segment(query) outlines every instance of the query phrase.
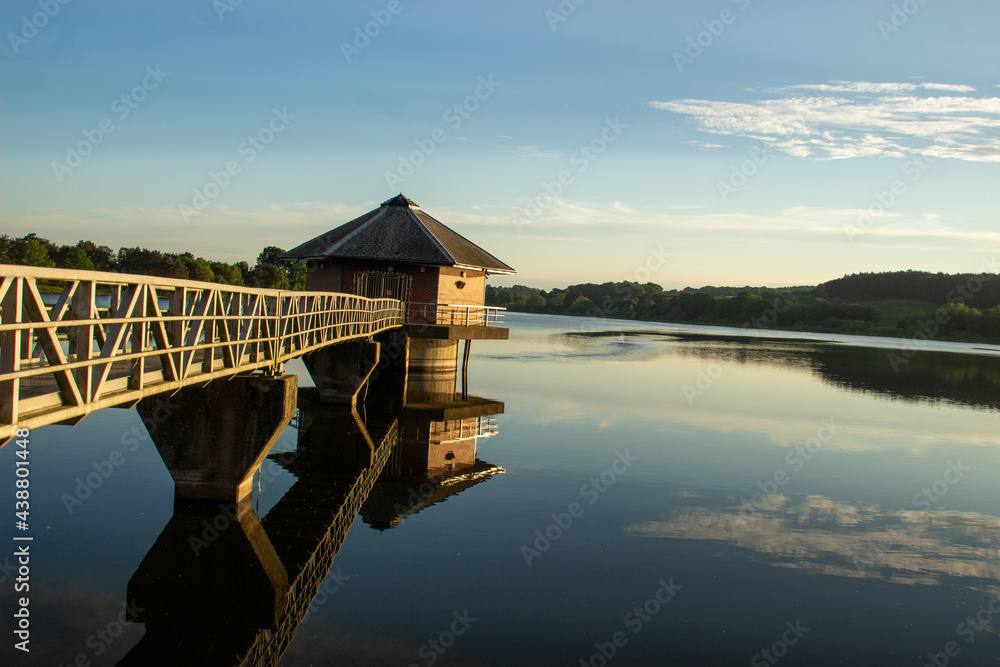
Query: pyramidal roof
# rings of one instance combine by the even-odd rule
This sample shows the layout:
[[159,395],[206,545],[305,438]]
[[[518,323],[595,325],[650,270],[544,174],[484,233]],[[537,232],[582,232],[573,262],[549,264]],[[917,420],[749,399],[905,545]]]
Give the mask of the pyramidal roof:
[[296,247],[281,256],[286,259],[343,259],[370,260],[450,266],[483,270],[493,273],[515,273],[514,269],[421,210],[419,206],[400,193],[383,203],[377,208]]

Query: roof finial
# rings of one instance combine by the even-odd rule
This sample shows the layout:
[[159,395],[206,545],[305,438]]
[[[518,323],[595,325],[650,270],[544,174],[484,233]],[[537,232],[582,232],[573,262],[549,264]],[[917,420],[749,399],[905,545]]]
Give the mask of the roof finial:
[[398,206],[402,207],[405,206],[419,208],[414,202],[406,197],[401,193],[396,196],[389,199],[382,203],[381,206]]

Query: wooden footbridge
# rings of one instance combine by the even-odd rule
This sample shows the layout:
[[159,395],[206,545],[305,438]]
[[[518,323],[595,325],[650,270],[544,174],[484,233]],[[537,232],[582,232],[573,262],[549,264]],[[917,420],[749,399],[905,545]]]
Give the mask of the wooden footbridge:
[[249,288],[148,276],[4,265],[0,267],[0,445],[9,439],[17,428],[33,428],[54,423],[75,423],[93,411],[108,407],[129,407],[147,396],[258,370],[275,375],[288,360],[335,343],[368,337],[405,324],[406,304],[394,299],[372,299],[343,293],[287,291]]

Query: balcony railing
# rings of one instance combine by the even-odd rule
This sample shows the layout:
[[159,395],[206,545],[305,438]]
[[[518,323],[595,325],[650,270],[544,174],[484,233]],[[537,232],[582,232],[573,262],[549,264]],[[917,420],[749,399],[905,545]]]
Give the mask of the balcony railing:
[[425,303],[414,303],[410,302],[408,313],[408,322],[412,324],[427,324],[449,326],[458,326],[485,327],[491,325],[502,324],[505,308],[488,306],[445,304]]
[[472,438],[487,438],[498,434],[498,421],[496,415],[473,417],[442,422],[434,422],[430,424],[430,433],[431,441],[438,444],[451,443]]

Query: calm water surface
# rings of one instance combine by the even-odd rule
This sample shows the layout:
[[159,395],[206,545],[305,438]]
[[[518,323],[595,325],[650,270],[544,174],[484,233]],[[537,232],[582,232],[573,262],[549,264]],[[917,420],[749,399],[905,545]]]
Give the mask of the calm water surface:
[[[284,665],[849,665],[1000,664],[1000,642],[993,610],[1000,613],[1000,349],[943,343],[904,357],[897,341],[818,336],[808,341],[732,337],[733,330],[510,314],[511,341],[474,341],[470,378],[472,393],[506,402],[496,436],[478,439],[479,468],[502,467],[390,522],[383,511],[407,493],[406,485],[381,481],[347,533],[322,592],[281,660]],[[133,664],[141,641],[167,660],[173,645],[204,646],[206,656],[230,626],[253,625],[257,612],[236,599],[190,598],[188,631],[166,632],[188,602],[181,580],[168,609],[144,609],[144,623],[115,624],[140,579],[171,587],[177,563],[165,546],[174,509],[172,481],[134,410],[103,410],[74,427],[50,426],[31,433],[33,533],[31,576],[32,649],[29,658],[13,650],[12,618],[3,614],[2,664]],[[279,520],[268,514],[310,469],[271,466],[273,473],[253,500],[265,529]],[[123,460],[81,503],[68,502],[81,480],[118,450]],[[0,515],[6,542],[0,565],[13,561],[13,483],[6,483]],[[15,447],[0,449],[0,472],[13,481]],[[7,568],[0,598],[6,611],[14,607],[13,581]],[[282,435],[275,452],[295,450],[298,432],[293,425]],[[187,578],[216,576],[210,566],[177,565]],[[231,574],[240,562],[211,565]]]

